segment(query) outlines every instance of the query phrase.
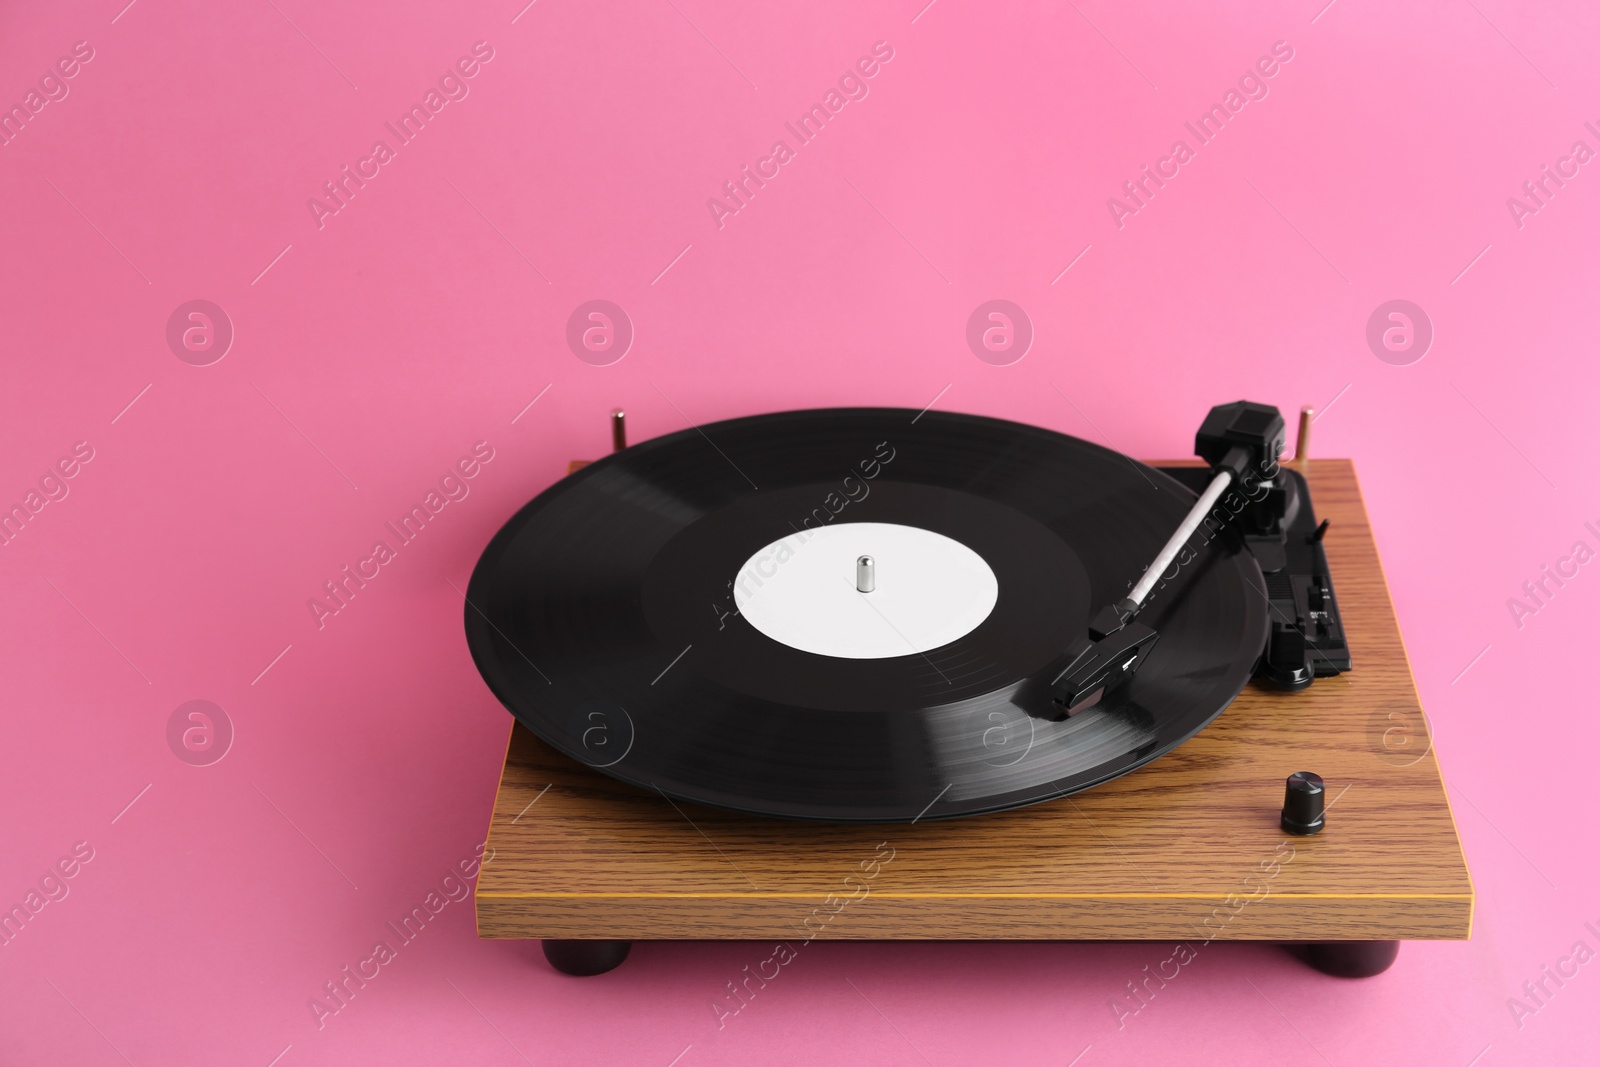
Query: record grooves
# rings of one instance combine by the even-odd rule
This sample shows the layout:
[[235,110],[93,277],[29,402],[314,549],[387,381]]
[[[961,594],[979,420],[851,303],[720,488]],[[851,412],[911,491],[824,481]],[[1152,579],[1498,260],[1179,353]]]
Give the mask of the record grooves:
[[[1194,503],[1195,494],[1159,471],[1089,442],[1025,425],[982,417],[895,409],[829,409],[735,419],[644,442],[573,473],[521,509],[492,540],[472,576],[464,615],[470,649],[490,688],[520,721],[561,752],[628,782],[677,798],[766,815],[837,821],[906,821],[976,814],[1042,801],[1101,783],[1170,751],[1215,718],[1246,684],[1267,640],[1268,620],[1260,568],[1237,534],[1225,529],[1154,594],[1141,618],[1162,635],[1128,685],[1096,708],[1053,722],[1046,687],[1061,655],[1097,607],[1119,598]],[[751,555],[783,539],[805,554],[808,530],[854,523],[899,524],[944,535],[978,553],[999,584],[993,609],[971,632],[939,647],[865,660],[819,655],[773,641],[733,611],[732,584]]]

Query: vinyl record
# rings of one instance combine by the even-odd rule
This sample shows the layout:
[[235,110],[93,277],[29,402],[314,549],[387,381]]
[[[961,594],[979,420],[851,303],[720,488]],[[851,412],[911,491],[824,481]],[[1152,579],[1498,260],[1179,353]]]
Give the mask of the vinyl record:
[[[1246,684],[1268,634],[1260,568],[1235,534],[1194,540],[1195,555],[1155,592],[1139,618],[1161,636],[1132,682],[1097,707],[1057,723],[1046,687],[1093,611],[1123,595],[1193,504],[1194,494],[1158,471],[1098,445],[1038,428],[984,417],[893,409],[826,409],[735,419],[647,441],[585,467],[532,500],[493,538],[473,574],[464,608],[468,645],[488,686],[521,723],[563,753],[627,782],[675,798],[765,815],[839,821],[915,821],[1000,810],[1070,794],[1118,776],[1169,751],[1214,719]],[[861,593],[853,569],[857,546],[872,546],[879,588]]]

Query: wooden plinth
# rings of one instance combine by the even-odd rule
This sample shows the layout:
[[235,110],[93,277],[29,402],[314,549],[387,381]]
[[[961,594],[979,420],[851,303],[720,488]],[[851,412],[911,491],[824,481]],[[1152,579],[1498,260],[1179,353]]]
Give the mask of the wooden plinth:
[[[1351,462],[1314,459],[1306,470],[1318,514],[1332,521],[1325,541],[1355,668],[1294,695],[1251,686],[1210,726],[1177,750],[1135,772],[1076,796],[1011,812],[915,825],[825,825],[758,818],[665,801],[556,754],[521,726],[513,727],[488,836],[494,859],[484,865],[475,891],[479,936],[492,938],[785,939],[808,936],[854,939],[1227,939],[1305,941],[1467,938],[1474,896]],[[1285,776],[1302,769],[1323,775],[1332,801],[1324,833],[1295,838],[1278,828]]]

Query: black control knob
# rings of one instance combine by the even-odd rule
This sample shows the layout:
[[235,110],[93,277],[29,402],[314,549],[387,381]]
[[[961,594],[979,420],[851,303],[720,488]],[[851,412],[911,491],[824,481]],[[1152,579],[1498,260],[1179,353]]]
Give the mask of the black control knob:
[[1315,773],[1302,771],[1290,775],[1286,780],[1285,797],[1281,814],[1281,826],[1287,832],[1299,835],[1312,835],[1321,831],[1325,824],[1325,791],[1323,779]]
[[1291,691],[1303,690],[1311,685],[1315,677],[1311,651],[1307,643],[1305,633],[1298,627],[1281,622],[1274,622],[1265,655],[1259,666],[1260,674],[1272,684]]

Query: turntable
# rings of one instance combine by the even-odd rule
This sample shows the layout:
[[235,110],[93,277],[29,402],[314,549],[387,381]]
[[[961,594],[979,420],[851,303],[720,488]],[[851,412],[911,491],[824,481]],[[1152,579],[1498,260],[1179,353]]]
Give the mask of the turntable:
[[573,471],[518,512],[485,548],[463,606],[469,647],[487,684],[515,717],[475,898],[480,937],[541,939],[550,964],[569,974],[599,974],[622,962],[634,940],[766,939],[793,953],[814,938],[1036,940],[1272,941],[1304,946],[1309,963],[1331,974],[1368,977],[1389,967],[1402,940],[1468,938],[1474,895],[1350,461],[1306,458],[1307,414],[1294,461],[1280,461],[1286,430],[1277,409],[1242,401],[1212,409],[1196,435],[1199,460],[1148,465],[1076,438],[999,419],[895,409],[826,409],[733,419],[626,447],[621,414],[614,414],[615,453]]

